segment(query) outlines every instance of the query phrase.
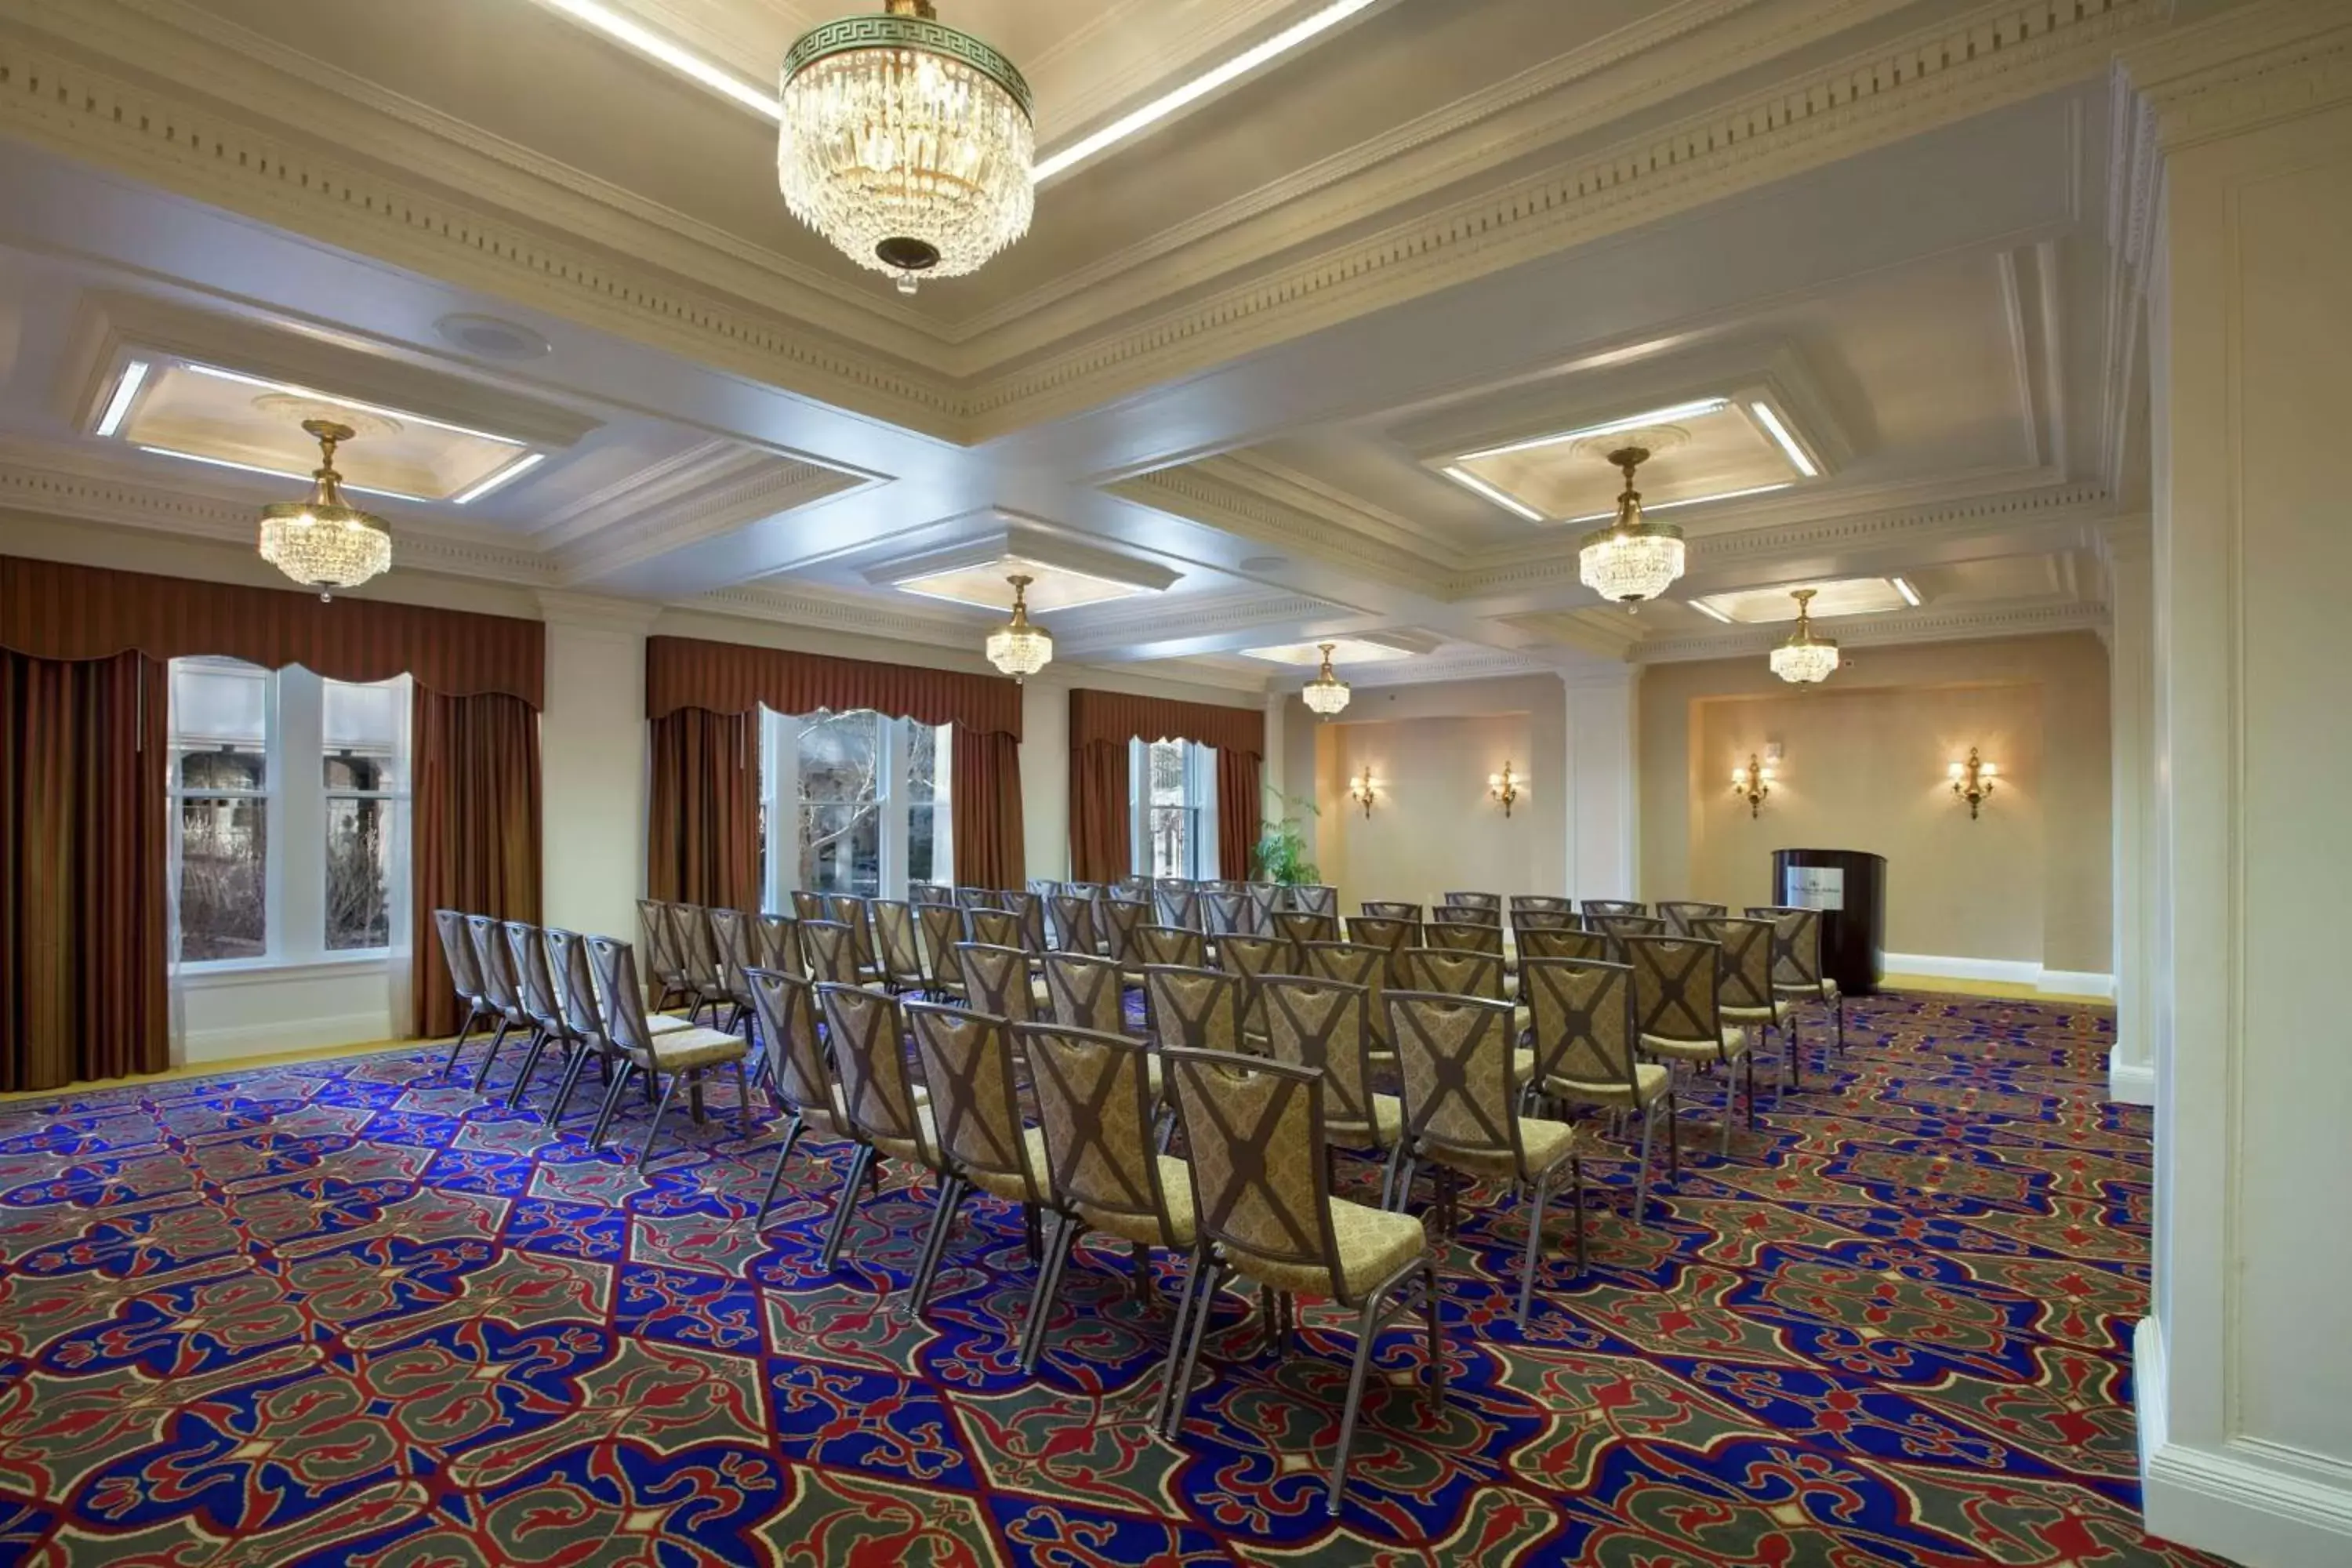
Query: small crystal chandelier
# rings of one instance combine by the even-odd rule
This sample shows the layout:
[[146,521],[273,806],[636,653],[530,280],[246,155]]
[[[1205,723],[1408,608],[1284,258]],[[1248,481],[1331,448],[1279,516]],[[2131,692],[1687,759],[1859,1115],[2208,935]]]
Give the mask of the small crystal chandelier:
[[1010,621],[991,633],[985,644],[986,658],[998,670],[1015,679],[1017,683],[1045,668],[1053,659],[1054,648],[1052,636],[1029,623],[1025,604],[1025,589],[1034,579],[1017,574],[1007,578],[1016,591]]
[[1677,526],[1645,521],[1633,479],[1636,468],[1652,455],[1644,447],[1627,447],[1609,454],[1608,461],[1624,470],[1625,485],[1614,523],[1585,537],[1580,552],[1580,581],[1611,600],[1633,604],[1658,597],[1684,574],[1685,555],[1684,537]]
[[1770,652],[1769,661],[1773,673],[1786,682],[1802,684],[1822,682],[1840,667],[1841,658],[1836,640],[1814,635],[1809,617],[1809,602],[1818,591],[1809,588],[1791,592],[1799,608],[1793,635]]
[[1332,643],[1318,644],[1322,658],[1319,674],[1302,688],[1302,699],[1309,710],[1327,719],[1343,710],[1350,700],[1350,688],[1336,677],[1330,658],[1336,646]]
[[1033,214],[1034,137],[1031,91],[1017,68],[986,43],[936,22],[932,0],[885,0],[885,14],[846,16],[814,28],[793,44],[782,67],[779,181],[790,211],[860,265],[894,276],[901,292],[913,293],[922,277],[970,274],[1027,232]]
[[385,521],[344,502],[341,477],[332,464],[337,446],[354,438],[353,428],[332,421],[310,419],[301,428],[320,443],[322,457],[310,498],[303,501],[274,504],[262,509],[257,549],[263,558],[296,582],[318,590],[322,601],[331,600],[331,589],[356,586],[388,570],[392,560],[392,536]]

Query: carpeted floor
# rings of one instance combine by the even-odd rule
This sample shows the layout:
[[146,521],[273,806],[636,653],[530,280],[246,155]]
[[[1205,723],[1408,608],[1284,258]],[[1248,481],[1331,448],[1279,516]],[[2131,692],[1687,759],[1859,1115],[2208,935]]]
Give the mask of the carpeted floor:
[[1418,1337],[1393,1332],[1367,1397],[1346,1513],[1322,1512],[1322,1458],[1335,1435],[1349,1339],[1316,1309],[1291,1359],[1266,1357],[1237,1297],[1217,1321],[1213,1367],[1180,1446],[1145,1436],[1167,1309],[1129,1298],[1120,1252],[1076,1265],[1037,1381],[1016,1373],[1009,1343],[1031,1277],[1011,1211],[976,1199],[926,1323],[886,1296],[915,1263],[929,1192],[897,1178],[853,1231],[841,1271],[819,1275],[816,1247],[847,1152],[819,1147],[764,1237],[749,1228],[774,1132],[734,1142],[723,1089],[707,1129],[678,1121],[646,1173],[438,1080],[439,1052],[404,1052],[0,1106],[0,1563],[136,1564],[1101,1563],[2122,1564],[2208,1561],[2147,1542],[2137,1531],[2127,1342],[2147,1295],[2147,1119],[2101,1100],[2110,1018],[2095,1010],[1894,995],[1851,1005],[1848,1054],[1717,1160],[1712,1106],[1692,1108],[1682,1180],[1643,1226],[1628,1223],[1625,1164],[1589,1162],[1591,1271],[1577,1279],[1560,1220],[1528,1333],[1509,1321],[1518,1215],[1475,1213],[1447,1256],[1450,1395],[1441,1414],[1423,1405]]

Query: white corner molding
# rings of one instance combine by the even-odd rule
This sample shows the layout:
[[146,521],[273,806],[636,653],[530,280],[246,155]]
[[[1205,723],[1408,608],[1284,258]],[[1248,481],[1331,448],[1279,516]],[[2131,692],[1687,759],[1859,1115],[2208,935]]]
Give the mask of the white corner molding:
[[2117,1103],[2153,1107],[2156,1102],[2157,1081],[2153,1062],[2137,1062],[2126,1059],[2120,1046],[2110,1050],[2108,1060],[2109,1099]]
[[1883,954],[1885,973],[1889,976],[1916,979],[1948,979],[2032,986],[2042,994],[2110,999],[2114,993],[2114,977],[2107,973],[2051,970],[2035,962],[1889,952]]

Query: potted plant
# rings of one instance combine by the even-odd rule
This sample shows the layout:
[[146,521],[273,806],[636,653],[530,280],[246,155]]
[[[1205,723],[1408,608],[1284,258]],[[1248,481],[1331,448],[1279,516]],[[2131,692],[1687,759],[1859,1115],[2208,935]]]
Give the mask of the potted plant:
[[1268,786],[1266,793],[1276,804],[1279,815],[1263,820],[1261,835],[1254,854],[1255,873],[1259,879],[1287,887],[1318,885],[1320,878],[1318,868],[1307,858],[1308,850],[1305,836],[1304,816],[1319,815],[1310,797],[1292,797]]

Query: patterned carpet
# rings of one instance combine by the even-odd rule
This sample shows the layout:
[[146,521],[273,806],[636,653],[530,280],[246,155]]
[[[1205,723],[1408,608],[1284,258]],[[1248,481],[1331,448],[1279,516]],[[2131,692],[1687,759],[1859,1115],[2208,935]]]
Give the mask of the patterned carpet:
[[1683,1180],[1645,1226],[1626,1220],[1628,1166],[1589,1161],[1591,1271],[1577,1279],[1561,1221],[1527,1334],[1508,1316],[1520,1219],[1475,1210],[1447,1258],[1450,1394],[1440,1414],[1421,1400],[1419,1340],[1400,1329],[1382,1346],[1340,1521],[1320,1506],[1350,1341],[1311,1307],[1301,1348],[1277,1361],[1231,1297],[1209,1345],[1216,1360],[1180,1446],[1145,1435],[1168,1311],[1129,1296],[1119,1252],[1075,1265],[1038,1381],[1017,1375],[1009,1342],[1031,1276],[1011,1212],[975,1199],[926,1323],[877,1296],[912,1273],[929,1192],[897,1176],[865,1211],[835,1277],[814,1265],[844,1151],[819,1147],[764,1238],[749,1228],[774,1132],[735,1142],[723,1089],[708,1128],[677,1121],[646,1173],[437,1081],[438,1053],[410,1051],[0,1105],[0,1562],[92,1564],[1054,1564],[1358,1563],[2120,1564],[2210,1562],[2145,1541],[2137,1526],[2127,1336],[2147,1293],[2147,1120],[2100,1100],[2111,1019],[2095,1010],[1894,995],[1852,1005],[1849,1054],[1717,1158],[1710,1105],[1688,1118]]

